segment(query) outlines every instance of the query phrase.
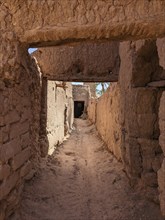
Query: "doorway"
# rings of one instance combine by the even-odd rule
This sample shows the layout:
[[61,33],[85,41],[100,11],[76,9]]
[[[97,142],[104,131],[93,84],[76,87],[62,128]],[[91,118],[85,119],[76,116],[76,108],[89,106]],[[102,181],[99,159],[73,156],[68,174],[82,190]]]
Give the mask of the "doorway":
[[84,109],[84,101],[74,101],[74,116],[75,118],[79,118],[83,113]]

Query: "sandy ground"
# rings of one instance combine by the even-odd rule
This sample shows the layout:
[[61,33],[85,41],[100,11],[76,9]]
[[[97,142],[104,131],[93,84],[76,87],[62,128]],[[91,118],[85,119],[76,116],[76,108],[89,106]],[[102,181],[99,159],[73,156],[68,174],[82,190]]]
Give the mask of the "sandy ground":
[[19,211],[19,216],[12,218],[19,220],[164,220],[160,215],[159,207],[153,203],[145,200],[131,189],[125,174],[122,170],[122,166],[106,149],[103,143],[96,134],[94,126],[89,124],[89,122],[79,119],[75,121],[76,129],[68,140],[56,150],[54,154],[47,159],[43,160],[40,170],[32,180],[26,184],[22,200],[21,207]]

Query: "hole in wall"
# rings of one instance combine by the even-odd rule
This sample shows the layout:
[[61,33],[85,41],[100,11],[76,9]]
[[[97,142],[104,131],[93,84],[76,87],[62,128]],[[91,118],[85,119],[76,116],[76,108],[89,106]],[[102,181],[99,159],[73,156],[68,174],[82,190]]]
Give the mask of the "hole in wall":
[[78,118],[83,114],[84,110],[84,101],[74,101],[74,118]]

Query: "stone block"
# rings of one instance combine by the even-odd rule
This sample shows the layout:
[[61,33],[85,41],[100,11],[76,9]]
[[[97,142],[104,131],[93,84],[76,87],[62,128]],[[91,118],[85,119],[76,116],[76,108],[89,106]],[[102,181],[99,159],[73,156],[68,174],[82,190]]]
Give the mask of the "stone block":
[[0,131],[1,135],[0,133],[1,137],[1,142],[2,144],[8,142],[9,140],[9,129],[10,129],[8,125],[4,126],[0,128]]
[[137,118],[137,114],[133,113],[134,112],[130,113],[128,112],[126,115],[126,120],[125,118],[126,126],[126,127],[130,136],[135,137],[139,137],[139,131]]
[[138,143],[140,144],[142,159],[143,169],[145,172],[148,171],[154,170],[156,173],[158,168],[159,170],[160,166],[159,168],[160,163],[159,160],[161,161],[162,156],[162,152],[160,146],[159,147],[159,142],[156,140],[142,138],[138,138]]
[[27,120],[31,117],[31,113],[30,108],[25,108],[21,116],[21,122],[23,122]]
[[22,135],[21,136],[21,143],[22,149],[23,149],[29,146],[30,141],[29,132],[26,133]]
[[31,154],[30,148],[26,148],[14,157],[11,164],[14,171],[15,170],[16,170],[20,167],[30,158]]
[[0,127],[0,143],[1,145],[6,142],[8,141],[8,135],[7,134],[3,132],[4,128],[5,127]]
[[137,115],[138,126],[139,132],[139,137],[150,138],[152,138],[154,132],[154,128],[155,122],[157,117],[156,114],[141,114]]
[[[137,57],[135,62],[134,65],[132,73],[132,80],[131,82],[133,86],[137,87],[141,87],[146,85],[150,80],[152,72],[152,68],[151,64],[145,61],[144,58],[145,57]],[[143,65],[143,69],[142,67]]]
[[140,154],[140,145],[138,143],[136,138],[129,138],[126,142],[125,144],[126,148],[126,158],[128,159],[128,163],[131,169],[131,171],[133,175],[137,175],[137,176],[141,173],[142,169],[142,162]]
[[4,119],[5,117],[4,121],[5,119],[5,124],[9,124],[17,122],[20,120],[20,117],[17,111],[15,109],[11,111],[6,115],[5,115]]
[[156,98],[155,100],[156,90],[154,89],[139,88],[137,89],[132,90],[135,92],[135,98],[136,99],[132,100],[134,104],[135,106],[136,104],[136,113],[139,114],[150,114],[154,113],[155,105]]
[[16,137],[20,136],[20,135],[25,133],[28,132],[29,128],[29,121],[28,120],[22,123],[16,123],[11,125],[11,126],[10,138],[12,139]]
[[3,182],[0,186],[0,200],[4,199],[10,192],[15,186],[19,180],[19,173],[17,172],[15,172],[4,181]]
[[21,151],[21,145],[20,140],[21,139],[17,138],[13,140],[11,140],[11,141],[4,144],[0,147],[0,161],[4,162],[9,161],[7,160],[11,158],[15,155]]
[[2,165],[0,165],[0,181],[6,179],[10,174],[10,166],[6,164]]

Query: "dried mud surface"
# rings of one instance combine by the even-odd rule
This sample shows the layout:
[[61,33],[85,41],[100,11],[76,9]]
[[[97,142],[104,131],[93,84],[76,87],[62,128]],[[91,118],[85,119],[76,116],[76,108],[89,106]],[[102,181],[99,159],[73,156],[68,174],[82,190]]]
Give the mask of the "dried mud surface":
[[21,206],[17,213],[10,219],[19,220],[164,220],[160,215],[159,207],[153,203],[146,200],[141,196],[133,191],[130,187],[126,176],[122,169],[122,165],[107,151],[104,144],[97,135],[94,126],[87,121],[78,119],[74,122],[76,128],[69,139],[55,151],[55,153],[43,161],[40,169],[34,178],[26,184],[23,195]]

